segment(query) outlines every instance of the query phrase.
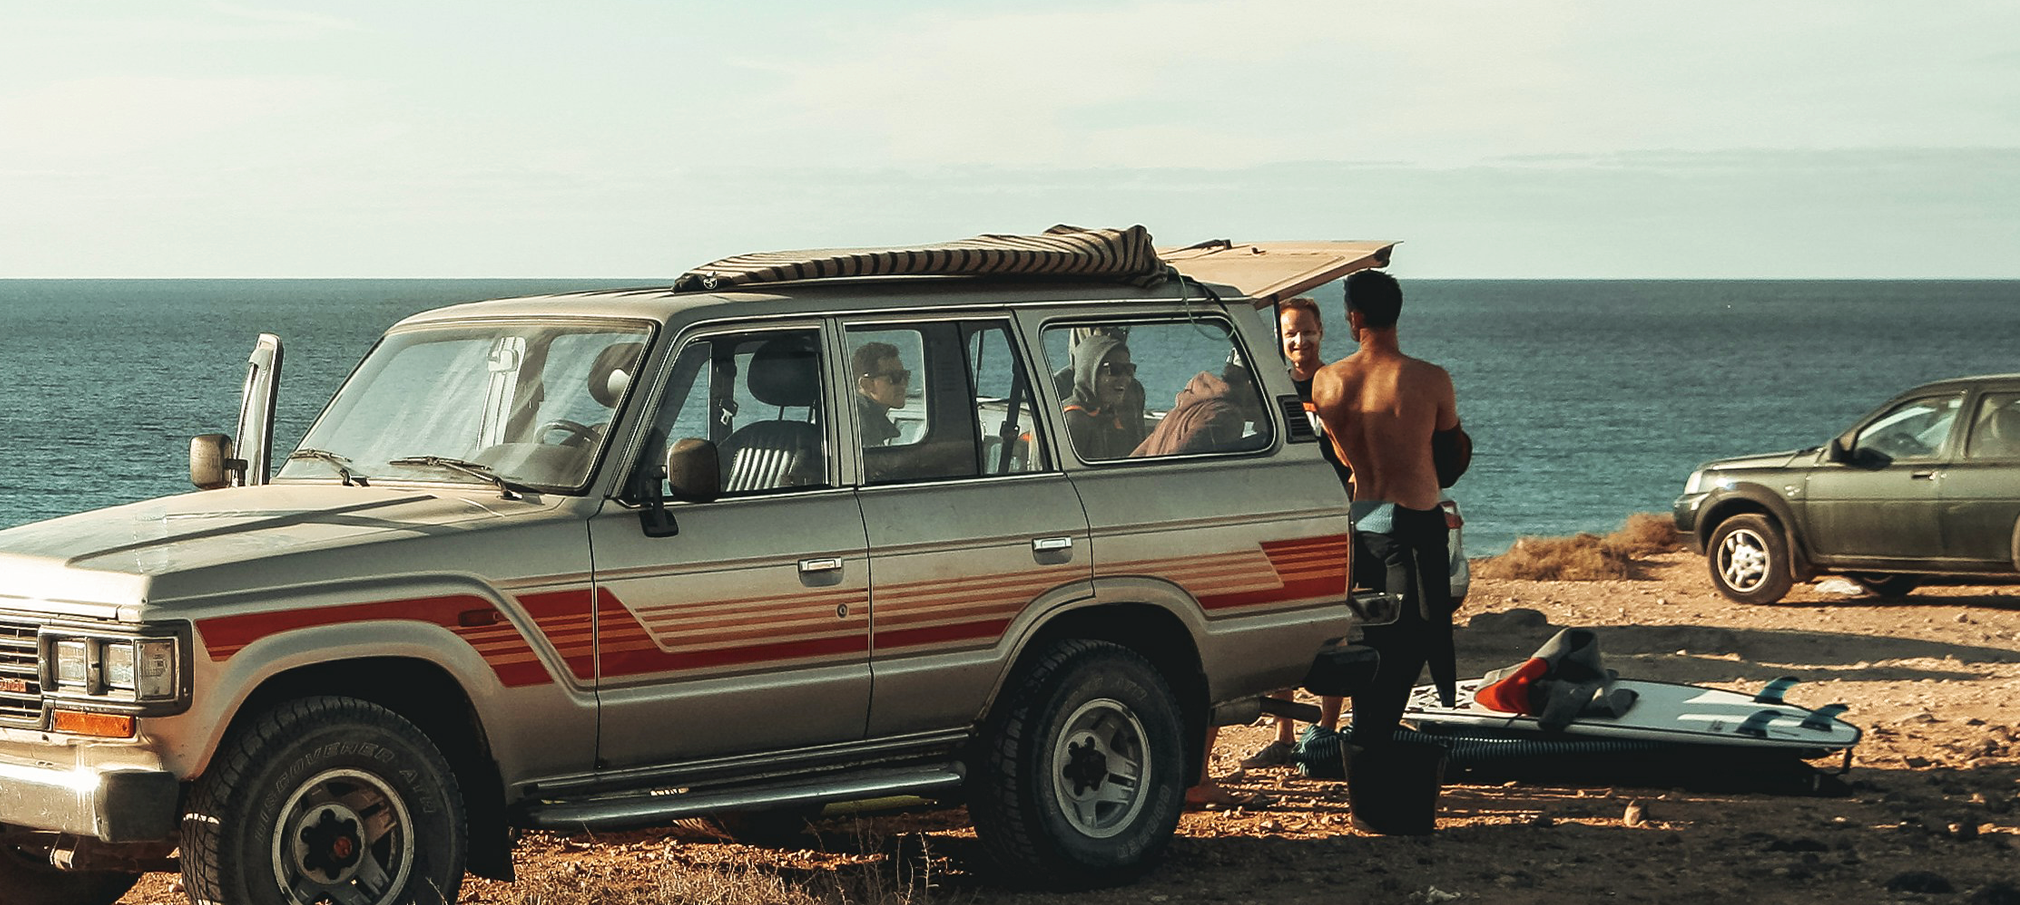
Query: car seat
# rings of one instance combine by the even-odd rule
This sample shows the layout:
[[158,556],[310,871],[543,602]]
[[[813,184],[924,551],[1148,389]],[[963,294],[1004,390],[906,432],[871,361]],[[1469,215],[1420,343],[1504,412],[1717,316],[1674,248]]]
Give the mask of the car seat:
[[[821,427],[812,419],[820,404],[818,366],[815,350],[807,337],[797,336],[768,339],[752,356],[747,375],[749,392],[758,401],[781,409],[778,418],[753,422],[736,429],[723,443],[719,452],[723,470],[722,491],[729,494],[823,484],[825,480]],[[806,407],[811,410],[809,420],[791,420],[782,416],[784,407]]]
[[588,390],[595,401],[606,408],[615,408],[628,387],[632,374],[635,370],[642,344],[637,342],[620,342],[606,347],[598,354],[590,369],[588,379]]

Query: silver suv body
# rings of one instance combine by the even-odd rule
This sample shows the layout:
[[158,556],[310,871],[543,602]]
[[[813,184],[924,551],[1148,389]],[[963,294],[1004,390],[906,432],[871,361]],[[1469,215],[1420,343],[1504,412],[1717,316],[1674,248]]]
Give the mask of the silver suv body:
[[[1387,256],[1385,244],[1296,249],[1238,246],[1171,254],[1193,278],[1144,289],[1113,281],[939,277],[797,281],[712,291],[662,288],[490,301],[420,313],[389,330],[270,481],[262,464],[277,344],[256,355],[237,447],[199,437],[191,466],[201,484],[244,484],[69,516],[0,533],[0,880],[65,897],[117,891],[179,847],[186,886],[197,901],[262,902],[453,900],[464,871],[510,876],[510,828],[621,828],[714,812],[800,816],[828,802],[904,794],[967,802],[987,850],[1006,875],[1073,885],[1120,881],[1147,867],[1172,831],[1208,725],[1252,719],[1265,692],[1292,685],[1348,693],[1372,664],[1351,642],[1358,622],[1391,618],[1387,599],[1349,600],[1346,496],[1319,451],[1257,307]],[[1220,253],[1276,263],[1270,282],[1214,270]]]

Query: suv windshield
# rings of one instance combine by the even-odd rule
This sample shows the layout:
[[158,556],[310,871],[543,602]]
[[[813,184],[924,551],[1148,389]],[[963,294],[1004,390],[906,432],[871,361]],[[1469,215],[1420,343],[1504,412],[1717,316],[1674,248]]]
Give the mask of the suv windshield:
[[[629,323],[541,324],[515,322],[419,328],[392,333],[370,353],[302,440],[301,449],[312,452],[291,457],[277,476],[282,479],[348,479],[493,482],[485,472],[512,486],[568,490],[585,484],[649,337],[646,326]],[[458,470],[437,465],[445,460],[477,467]]]

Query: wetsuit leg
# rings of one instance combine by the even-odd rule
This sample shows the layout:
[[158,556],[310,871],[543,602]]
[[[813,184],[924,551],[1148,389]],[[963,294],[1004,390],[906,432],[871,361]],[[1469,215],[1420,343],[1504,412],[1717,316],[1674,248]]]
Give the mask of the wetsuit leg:
[[1366,587],[1401,595],[1404,602],[1395,624],[1365,628],[1365,641],[1382,655],[1369,689],[1354,698],[1353,722],[1355,743],[1365,747],[1391,741],[1411,692],[1428,662],[1433,668],[1434,679],[1453,673],[1448,547],[1442,510],[1424,511],[1397,507],[1392,532],[1356,534],[1357,580]]

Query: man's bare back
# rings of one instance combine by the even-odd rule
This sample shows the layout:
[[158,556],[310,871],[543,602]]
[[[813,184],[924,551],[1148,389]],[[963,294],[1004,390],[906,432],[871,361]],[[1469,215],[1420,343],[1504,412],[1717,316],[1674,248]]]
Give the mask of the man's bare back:
[[1459,426],[1452,380],[1443,368],[1402,354],[1396,346],[1395,330],[1361,330],[1361,349],[1347,358],[1318,370],[1313,381],[1313,404],[1340,456],[1352,469],[1356,502],[1391,502],[1410,509],[1431,510],[1439,506],[1440,490],[1432,455],[1432,432]]

